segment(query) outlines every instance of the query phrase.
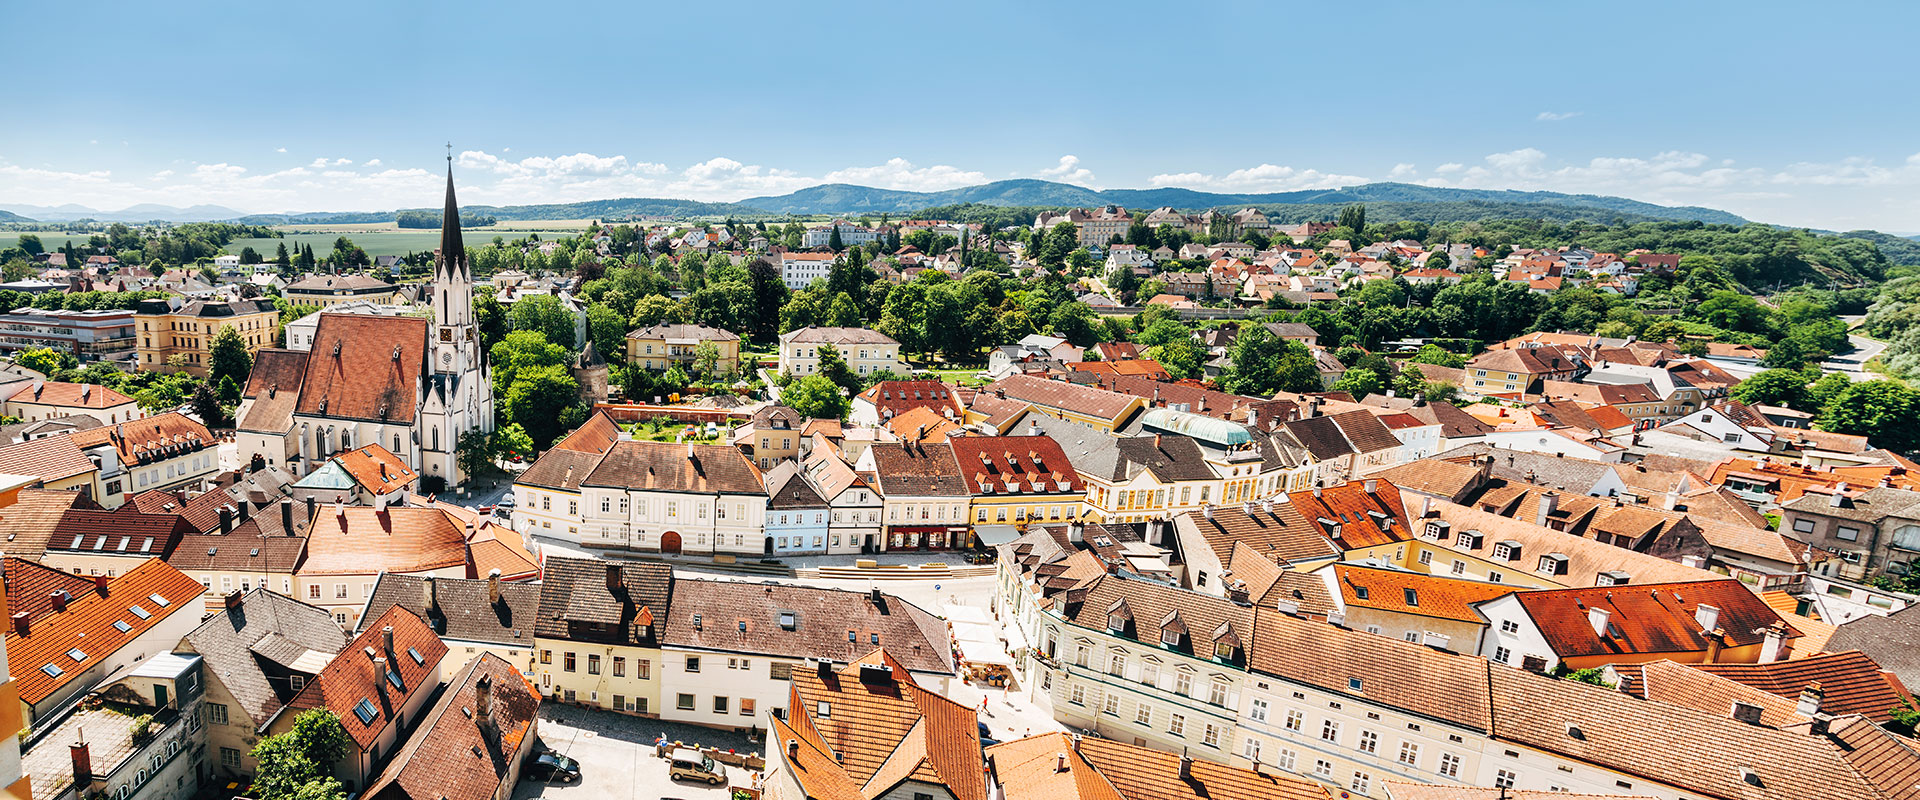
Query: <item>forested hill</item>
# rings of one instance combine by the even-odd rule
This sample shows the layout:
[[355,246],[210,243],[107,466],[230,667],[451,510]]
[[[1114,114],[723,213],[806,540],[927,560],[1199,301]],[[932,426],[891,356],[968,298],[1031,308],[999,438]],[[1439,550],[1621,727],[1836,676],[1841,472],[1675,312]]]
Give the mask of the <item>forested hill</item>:
[[0,209],[0,223],[21,222],[31,222],[35,220],[15,213]]
[[[1571,219],[1677,219],[1737,225],[1746,220],[1724,211],[1697,207],[1670,207],[1610,196],[1533,192],[1440,188],[1398,183],[1376,183],[1338,189],[1246,194],[1213,193],[1180,188],[1094,190],[1068,184],[1030,179],[1017,179],[937,192],[916,192],[837,184],[819,185],[781,196],[748,198],[739,204],[779,213],[806,214],[861,213],[900,213],[918,209],[971,203],[1001,206],[1067,207],[1115,204],[1143,210],[1167,206],[1186,210],[1254,206],[1273,214],[1282,207],[1334,207],[1356,203],[1455,204],[1485,204],[1501,210],[1491,216],[1543,216]],[[1436,217],[1453,212],[1431,211],[1427,215]],[[1533,213],[1515,213],[1520,208]]]
[[[621,220],[634,217],[686,218],[691,217],[732,217],[744,219],[766,218],[772,216],[768,212],[738,204],[652,198],[618,198],[574,203],[506,206],[462,205],[462,216],[491,217],[500,220],[572,220],[576,219]],[[414,212],[431,214],[437,219],[442,212],[437,207],[376,212],[330,212],[250,215],[239,220],[247,224],[358,224],[394,221],[400,214]]]

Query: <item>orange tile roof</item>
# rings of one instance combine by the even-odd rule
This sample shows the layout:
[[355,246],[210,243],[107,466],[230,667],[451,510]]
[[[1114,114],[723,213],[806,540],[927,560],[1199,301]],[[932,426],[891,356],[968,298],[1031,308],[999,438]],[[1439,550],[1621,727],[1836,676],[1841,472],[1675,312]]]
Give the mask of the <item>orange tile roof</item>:
[[[1555,653],[1562,657],[1696,652],[1706,650],[1706,632],[1696,619],[1698,606],[1709,605],[1719,609],[1715,627],[1724,631],[1727,646],[1736,647],[1760,643],[1768,626],[1784,620],[1740,581],[1727,579],[1677,583],[1604,586],[1522,592],[1515,595]],[[1607,635],[1597,635],[1589,619],[1590,607],[1610,612]],[[1787,634],[1789,642],[1801,635],[1789,622]],[[1528,553],[1522,559],[1535,558],[1545,553]]]
[[[838,766],[863,800],[873,800],[891,792],[904,780],[918,780],[947,786],[958,800],[986,800],[987,790],[975,711],[923,688],[913,681],[908,669],[879,648],[825,677],[816,669],[794,670],[789,704],[796,727],[810,729],[810,745],[838,756]],[[889,669],[887,681],[862,681],[862,665],[882,665]],[[822,783],[830,787],[840,782],[822,778]],[[844,794],[844,784],[834,794]],[[827,714],[818,713],[824,703]]]
[[334,457],[356,482],[375,495],[382,495],[399,490],[413,484],[419,476],[401,459],[380,445],[376,443],[364,445],[340,454]]
[[1066,365],[1070,371],[1088,372],[1102,374],[1137,376],[1149,377],[1158,380],[1168,380],[1171,376],[1163,366],[1153,359],[1135,359],[1126,360],[1087,362],[1074,362]]
[[[421,728],[414,731],[377,778],[371,782],[364,796],[373,800],[494,800],[517,770],[511,760],[526,736],[532,733],[541,699],[534,686],[511,664],[491,652],[482,652],[465,667],[425,718]],[[484,731],[474,716],[479,681],[489,682],[491,731]]]
[[[322,707],[334,713],[361,751],[367,750],[393,721],[395,711],[405,706],[415,692],[437,690],[439,664],[449,651],[441,639],[416,616],[396,604],[366,627],[287,705],[291,714]],[[400,688],[375,672],[374,657],[386,658],[388,669],[400,674]],[[377,713],[366,722],[354,710],[366,700]],[[383,629],[391,625],[394,631],[393,653],[385,653]],[[196,592],[202,588],[194,581]],[[417,651],[419,661],[411,656]]]
[[385,571],[407,573],[462,566],[467,563],[465,529],[442,509],[392,506],[382,511],[366,507],[322,508],[317,511],[308,535],[308,558],[302,569],[302,574],[372,574]]
[[930,443],[944,443],[951,432],[961,430],[962,426],[927,407],[922,406],[912,408],[889,419],[886,423],[887,429],[902,441],[914,441]]
[[1797,711],[1797,700],[1790,700],[1686,665],[1663,659],[1644,664],[1615,666],[1615,673],[1621,678],[1621,690],[1642,698],[1717,714],[1728,713],[1736,701],[1761,707],[1761,724],[1777,727],[1805,720]]
[[[92,670],[113,653],[177,613],[190,613],[197,619],[203,608],[201,596],[205,589],[197,581],[157,558],[149,559],[123,575],[109,580],[105,593],[95,590],[73,598],[65,611],[30,623],[27,637],[18,636],[11,627],[5,634],[7,658],[22,700],[30,704],[42,701],[70,682]],[[40,668],[44,665],[54,665],[61,674],[51,675]],[[116,621],[129,627],[124,633],[115,626]],[[170,647],[174,642],[159,643],[161,647]]]
[[178,455],[216,446],[215,438],[204,425],[177,412],[168,412],[125,423],[75,432],[69,435],[82,449],[111,444],[124,465],[129,467],[153,461],[161,461]]
[[1800,497],[1809,490],[1827,488],[1843,482],[1855,489],[1873,486],[1883,480],[1898,488],[1920,490],[1920,483],[1905,467],[1896,465],[1870,465],[1847,467],[1811,467],[1789,462],[1768,459],[1760,461],[1737,458],[1728,458],[1717,463],[1708,477],[1715,485],[1725,484],[1729,477],[1738,477],[1751,481],[1773,484],[1776,502],[1784,505]]
[[320,315],[294,414],[411,424],[418,407],[421,376],[427,369],[428,320],[420,317],[374,317],[345,314]]
[[1872,658],[1857,650],[1837,652],[1762,664],[1727,663],[1699,664],[1691,667],[1791,700],[1796,700],[1810,683],[1818,683],[1824,693],[1820,711],[1834,715],[1859,714],[1880,724],[1891,720],[1890,709],[1902,702],[1913,702],[1913,696],[1892,673],[1884,670]]
[[1624,428],[1631,428],[1636,423],[1617,408],[1611,405],[1595,405],[1579,404],[1588,416],[1600,425],[1603,430],[1612,431]]
[[[1289,503],[1324,535],[1347,550],[1412,539],[1406,511],[1398,489],[1386,480],[1352,480],[1345,484],[1309,491],[1288,493]],[[1366,491],[1367,484],[1372,484],[1376,491],[1372,493]]]
[[1345,606],[1396,612],[1484,625],[1486,621],[1471,605],[1513,593],[1520,587],[1432,576],[1421,573],[1339,564],[1334,566],[1336,582]]
[[0,447],[0,471],[9,474],[32,475],[38,477],[42,483],[56,481],[93,471],[97,468],[82,450],[72,434],[64,436],[50,436]]
[[[1327,800],[1330,792],[1318,783],[1285,773],[1263,772],[1201,760],[1191,762],[1189,779],[1179,777],[1181,755],[1102,739],[1087,738],[1075,743],[1065,733],[1049,733],[995,745],[987,749],[1008,797],[1029,800]],[[1058,768],[1060,754],[1067,756],[1065,771]]]
[[112,389],[98,385],[49,381],[34,381],[23,387],[9,398],[10,402],[50,405],[72,408],[105,409],[134,403],[135,399]]
[[499,570],[503,580],[536,580],[540,574],[540,561],[526,548],[522,536],[508,526],[488,521],[469,534],[468,543],[470,555],[468,578],[485,578],[495,569]]
[[596,409],[586,422],[553,445],[552,450],[565,450],[597,454],[604,454],[619,439],[620,429],[618,425],[604,409]]
[[[1085,483],[1056,439],[1043,435],[1036,436],[1021,435],[994,437],[960,437],[948,441],[968,492],[980,494],[1025,496],[1031,494],[1082,494],[1085,490]],[[1033,488],[1036,483],[1042,487],[1037,490]]]
[[94,582],[87,578],[42,565],[35,561],[9,556],[4,559],[4,590],[8,599],[9,613],[27,613],[31,622],[53,612],[52,593],[65,592],[71,597],[77,597],[92,590]]

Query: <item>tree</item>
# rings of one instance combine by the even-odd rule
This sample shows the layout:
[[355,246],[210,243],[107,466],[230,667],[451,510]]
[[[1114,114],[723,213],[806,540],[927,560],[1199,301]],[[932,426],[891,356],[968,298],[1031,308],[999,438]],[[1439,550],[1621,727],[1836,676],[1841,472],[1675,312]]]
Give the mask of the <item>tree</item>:
[[791,382],[780,394],[780,402],[806,418],[843,419],[850,408],[850,401],[839,386],[822,375],[815,374],[801,377]]
[[262,739],[251,751],[259,765],[254,778],[253,794],[263,800],[316,800],[345,796],[340,783],[330,774],[333,765],[347,755],[351,743],[343,727],[333,713],[324,709],[313,709],[296,716],[292,730]]
[[[1351,230],[1354,236],[1363,236],[1365,231],[1366,209],[1365,205],[1353,205],[1342,208],[1338,216],[1337,225]],[[1362,244],[1358,240],[1351,243],[1357,247]]]
[[519,423],[510,423],[495,431],[493,445],[493,456],[510,459],[516,457],[531,458],[536,448],[531,437]]
[[1066,339],[1077,347],[1089,347],[1098,341],[1099,319],[1089,305],[1078,301],[1071,301],[1058,305],[1049,317],[1049,327],[1055,335]]
[[223,379],[231,379],[243,385],[247,381],[252,365],[252,356],[237,329],[230,325],[223,325],[216,335],[210,348],[209,359],[209,381],[217,385]]
[[682,304],[666,296],[656,294],[643,297],[635,303],[630,322],[631,326],[636,329],[651,327],[663,323],[680,323],[685,322],[684,308]]
[[38,235],[30,233],[24,233],[19,236],[17,245],[31,257],[38,256],[45,253],[44,244]]
[[1357,400],[1362,399],[1368,395],[1379,393],[1383,388],[1381,379],[1378,373],[1371,369],[1356,367],[1345,371],[1340,379],[1332,386],[1333,390],[1348,392]]
[[1318,366],[1311,352],[1301,341],[1281,339],[1263,325],[1244,325],[1237,337],[1232,352],[1233,367],[1221,380],[1222,388],[1231,393],[1252,396],[1270,396],[1278,391],[1299,392],[1319,391],[1322,387]]
[[1822,412],[1842,390],[1854,383],[1846,374],[1838,372],[1826,374],[1808,387],[1809,410]]
[[1151,348],[1147,351],[1147,357],[1155,361],[1167,370],[1170,376],[1177,380],[1201,377],[1206,359],[1206,350],[1198,343],[1189,338],[1171,341]]
[[1819,423],[1821,429],[1832,432],[1868,436],[1874,445],[1899,451],[1911,452],[1920,441],[1920,433],[1912,423],[1920,413],[1920,393],[1902,383],[1887,380],[1853,383],[1840,391],[1829,403]]
[[481,346],[490,350],[508,334],[507,310],[498,300],[490,287],[476,290],[473,300],[474,320],[479,332]]
[[548,341],[570,350],[576,347],[575,336],[575,318],[572,312],[565,308],[557,296],[544,294],[525,296],[515,302],[509,311],[508,317],[511,328],[516,331],[536,331],[542,333]]
[[718,366],[721,354],[717,343],[708,340],[700,342],[695,348],[692,367],[694,374],[710,379],[719,376]]
[[817,351],[819,361],[817,373],[832,382],[849,396],[856,394],[864,389],[864,383],[854,372],[834,346],[829,344],[820,346]]
[[1806,373],[1795,369],[1774,368],[1766,370],[1750,377],[1730,389],[1730,395],[1744,404],[1762,404],[1809,410],[1809,397]]
[[1466,359],[1460,355],[1430,343],[1422,346],[1409,360],[1413,363],[1427,364],[1459,369],[1464,367]]
[[456,443],[455,450],[457,465],[461,473],[471,480],[491,468],[495,454],[494,435],[476,428],[461,434]]
[[61,354],[49,348],[36,348],[18,352],[14,358],[14,365],[26,369],[41,373],[45,375],[50,375],[64,367],[64,360]]
[[286,243],[283,241],[277,244],[275,262],[283,271],[287,268],[291,266],[291,258]]
[[844,248],[844,244],[837,223],[831,225],[831,230],[827,246],[831,251],[836,253],[841,252]]
[[578,400],[578,382],[566,367],[558,365],[542,365],[520,371],[509,387],[505,397],[506,419],[522,426],[538,448],[543,448],[564,432],[560,425],[561,412]]
[[613,362],[624,359],[626,327],[626,321],[621,314],[604,303],[596,302],[589,305],[586,310],[588,339],[592,342],[603,358]]
[[203,381],[198,383],[191,396],[192,410],[205,426],[212,428],[225,427],[227,422],[225,410],[213,388]]

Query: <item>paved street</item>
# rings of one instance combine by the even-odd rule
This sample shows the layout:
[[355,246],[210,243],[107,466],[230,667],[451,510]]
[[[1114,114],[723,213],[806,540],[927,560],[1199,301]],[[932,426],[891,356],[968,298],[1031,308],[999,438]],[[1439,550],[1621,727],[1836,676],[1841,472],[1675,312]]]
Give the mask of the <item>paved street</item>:
[[[522,780],[512,796],[518,800],[540,797],[561,800],[593,800],[597,798],[699,800],[724,800],[731,795],[727,787],[670,780],[666,761],[655,756],[654,742],[663,732],[670,739],[730,748],[761,750],[737,734],[653,720],[547,704],[541,709],[540,746],[553,749],[580,762],[581,780],[575,786]],[[728,782],[750,786],[750,775],[729,767]]]

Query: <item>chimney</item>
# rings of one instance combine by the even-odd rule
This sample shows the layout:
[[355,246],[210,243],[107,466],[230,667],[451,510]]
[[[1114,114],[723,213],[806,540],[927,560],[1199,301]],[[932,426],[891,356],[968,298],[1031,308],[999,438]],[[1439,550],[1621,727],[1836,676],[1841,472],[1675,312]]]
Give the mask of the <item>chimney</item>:
[[1781,659],[1785,635],[1785,622],[1777,621],[1765,629],[1765,636],[1762,648],[1758,657],[1758,663],[1771,663]]
[[232,509],[228,506],[223,505],[219,510],[219,530],[222,535],[230,534],[232,530],[233,518]]
[[1179,765],[1178,777],[1183,781],[1190,780],[1194,759],[1188,754],[1187,749],[1183,747]]
[[797,759],[799,751],[799,743],[797,739],[789,738],[786,743],[786,753],[789,760]]
[[430,575],[424,577],[422,583],[423,601],[423,608],[429,612],[435,612],[439,610],[438,603],[436,578]]
[[1084,524],[1077,519],[1069,524],[1068,529],[1069,541],[1077,544],[1084,542]]
[[76,795],[84,796],[92,793],[86,790],[91,787],[94,777],[91,767],[90,745],[84,741],[70,744],[70,754],[74,776],[74,785],[76,789]]
[[1535,524],[1540,527],[1547,527],[1548,521],[1557,509],[1558,498],[1557,493],[1549,492],[1538,497]]
[[290,536],[294,534],[293,515],[293,503],[291,497],[282,498],[279,504],[282,528],[285,533]]
[[822,658],[817,661],[816,668],[818,676],[824,681],[830,679],[833,674],[833,660]]
[[1606,636],[1610,618],[1610,611],[1596,605],[1588,607],[1588,620],[1596,636],[1602,638]]
[[501,570],[495,568],[490,570],[487,578],[488,582],[489,601],[490,605],[496,606],[500,605],[502,601],[501,588]]
[[624,585],[622,566],[619,562],[608,561],[605,567],[605,582],[607,590],[611,593],[617,593]]
[[1824,697],[1824,691],[1820,683],[1816,681],[1810,683],[1805,686],[1799,696],[1796,708],[1796,713],[1810,718],[1819,713]]
[[1056,759],[1055,772],[1066,772],[1068,768],[1067,754],[1063,751],[1056,753]]
[[1370,478],[1364,481],[1363,486],[1364,491],[1370,495],[1377,495],[1378,491],[1378,480]]
[[1703,634],[1706,641],[1706,651],[1702,662],[1707,664],[1719,663],[1719,657],[1725,645],[1725,632],[1717,628]]
[[690,461],[696,460],[694,444],[692,442],[688,442],[686,448],[686,458]]
[[95,590],[103,596],[109,594],[109,589],[110,577],[105,575],[94,576]]
[[493,701],[492,694],[492,680],[490,675],[483,675],[475,682],[474,719],[483,732],[490,735],[494,724],[491,715]]
[[1041,429],[1037,420],[1030,419],[1027,430],[1027,435],[1032,436],[1037,436],[1041,435]]
[[394,632],[392,626],[385,626],[382,630],[382,639],[385,653],[388,658],[393,660],[396,665],[398,661],[395,651],[394,640]]
[[1732,719],[1751,725],[1760,725],[1763,711],[1761,706],[1736,700],[1732,702],[1730,715]]
[[1204,518],[1211,520],[1213,516],[1213,513],[1211,504],[1203,504],[1201,509]]
[[1701,604],[1696,607],[1695,618],[1705,632],[1714,630],[1717,624],[1719,611],[1716,607],[1705,604]]
[[55,613],[66,611],[68,596],[65,592],[58,590],[49,591],[49,596]]
[[316,518],[316,500],[314,496],[310,495],[305,498],[306,516],[309,523]]
[[375,673],[374,680],[384,703],[390,703],[391,701],[388,695],[388,686],[389,682],[386,677],[389,671],[387,665],[387,658],[380,656],[375,656],[372,661]]
[[30,628],[29,615],[24,612],[19,612],[12,615],[13,627],[16,636],[20,638],[25,638],[29,636]]
[[226,610],[230,612],[238,610],[243,606],[243,594],[236,590],[225,594],[224,599],[224,606]]
[[1842,482],[1834,488],[1832,492],[1829,496],[1828,505],[1834,508],[1844,507],[1845,503],[1845,499],[1846,484]]
[[333,504],[335,517],[345,518],[345,508],[343,498],[337,495]]

